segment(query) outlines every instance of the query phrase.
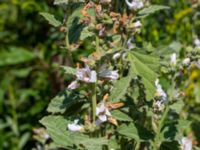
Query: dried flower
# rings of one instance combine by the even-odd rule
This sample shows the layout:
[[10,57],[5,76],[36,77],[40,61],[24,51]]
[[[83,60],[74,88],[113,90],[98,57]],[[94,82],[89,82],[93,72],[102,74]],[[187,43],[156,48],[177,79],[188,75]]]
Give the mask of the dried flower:
[[140,8],[144,7],[144,5],[142,1],[140,0],[132,0],[132,2],[129,2],[129,0],[125,0],[126,4],[128,5],[129,9],[133,10],[142,9]]
[[78,125],[79,120],[77,119],[75,120],[74,121],[72,124],[68,124],[68,128],[70,131],[77,132],[83,130],[83,125]]
[[186,137],[183,137],[180,142],[181,146],[181,149],[184,150],[192,150],[192,140]]

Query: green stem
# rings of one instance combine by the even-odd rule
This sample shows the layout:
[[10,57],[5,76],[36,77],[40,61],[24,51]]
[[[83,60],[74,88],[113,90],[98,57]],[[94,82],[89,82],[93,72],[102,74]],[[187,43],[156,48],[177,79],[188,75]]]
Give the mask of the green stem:
[[67,29],[65,40],[66,50],[67,48],[66,56],[68,61],[68,65],[71,66],[73,66],[74,65],[71,52],[70,51],[69,35],[69,30]]
[[169,106],[166,106],[166,108],[162,117],[160,121],[159,121],[157,133],[153,143],[153,150],[158,150],[160,146],[160,138],[159,140],[160,136],[161,130],[163,126],[165,120],[169,111]]
[[92,118],[93,124],[95,124],[96,114],[96,104],[97,106],[96,97],[96,83],[93,83],[92,86]]

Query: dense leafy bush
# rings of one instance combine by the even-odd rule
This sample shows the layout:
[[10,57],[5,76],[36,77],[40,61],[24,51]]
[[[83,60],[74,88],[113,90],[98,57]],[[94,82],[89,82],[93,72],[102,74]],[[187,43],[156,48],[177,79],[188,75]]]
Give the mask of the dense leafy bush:
[[[177,13],[173,9],[176,5],[172,2],[173,7],[169,7],[164,5],[155,5],[137,0],[129,1],[113,1],[109,0],[91,1],[69,1],[55,0],[53,4],[67,7],[63,23],[57,20],[55,16],[46,12],[40,14],[52,25],[65,33],[65,44],[61,46],[66,50],[69,66],[60,66],[69,78],[73,78],[73,80],[64,91],[50,101],[47,110],[50,114],[41,119],[40,123],[46,127],[45,137],[52,140],[50,143],[45,145],[49,148],[57,147],[68,149],[152,149],[180,149],[189,150],[193,148],[198,149],[198,137],[196,133],[198,126],[198,117],[193,118],[200,112],[193,110],[198,107],[198,98],[199,89],[195,82],[199,84],[196,80],[199,75],[200,51],[200,42],[198,37],[194,37],[194,46],[188,46],[193,40],[191,33],[187,32],[196,29],[189,24],[191,20],[184,16],[194,11],[198,6],[195,2],[192,4],[180,2],[180,8],[184,3],[184,10]],[[178,24],[183,17],[188,25],[184,25],[179,29]],[[185,90],[191,85],[196,86],[189,89],[196,91],[193,95]],[[150,16],[155,13],[158,15],[158,23]],[[175,14],[174,18],[167,18],[170,14]],[[163,26],[163,22],[174,21]],[[188,106],[190,97],[193,105]],[[157,13],[163,11],[162,15]],[[158,27],[162,31],[157,31]],[[174,34],[178,35],[173,38]],[[190,6],[194,8],[186,8]],[[197,36],[198,33],[192,35]]]

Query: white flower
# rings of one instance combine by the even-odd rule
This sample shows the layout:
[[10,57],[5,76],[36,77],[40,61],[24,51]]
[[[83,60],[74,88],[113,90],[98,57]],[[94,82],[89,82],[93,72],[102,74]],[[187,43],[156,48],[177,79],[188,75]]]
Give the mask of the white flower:
[[113,80],[117,80],[119,77],[118,70],[111,71],[111,70],[106,69],[106,66],[104,65],[100,68],[99,75],[101,77],[108,78]]
[[68,128],[69,130],[74,132],[81,131],[83,129],[83,125],[78,125],[78,121],[80,120],[77,119],[75,120],[74,121],[72,124],[68,124]]
[[176,64],[176,60],[177,62],[176,57],[176,53],[174,53],[170,56],[171,60],[172,61],[170,61],[173,66],[177,65]]
[[195,64],[197,68],[200,68],[200,58]]
[[192,150],[192,140],[186,137],[183,137],[180,142],[181,146],[181,149],[184,150]]
[[68,88],[72,90],[77,88],[78,86],[78,81],[76,79],[74,82],[73,80],[70,84],[69,86],[68,84]]
[[156,89],[156,96],[160,98],[161,102],[166,102],[167,100],[167,95],[162,88],[162,87],[159,83],[159,79],[156,79],[155,83]]
[[129,2],[129,0],[125,0],[126,4],[128,5],[129,9],[133,10],[142,9],[140,8],[144,7],[144,5],[142,1],[140,0],[132,0],[132,2]]
[[200,47],[200,39],[196,38],[194,41],[194,43],[196,47]]
[[129,38],[127,42],[127,45],[129,50],[135,48],[135,46],[132,42],[133,38]]
[[87,65],[86,67],[81,69],[77,69],[76,74],[77,80],[83,81],[86,82],[95,83],[97,79],[96,71],[92,70],[90,70],[90,69]]
[[112,58],[114,60],[118,59],[121,55],[121,53],[117,52],[119,53],[115,53]]
[[140,21],[136,21],[134,24],[135,29],[136,28],[140,28],[142,25]]
[[105,102],[101,102],[96,108],[96,115],[98,116],[98,120],[96,121],[96,125],[98,125],[102,123],[107,121],[107,116],[111,116],[111,114],[105,104]]
[[190,58],[185,58],[182,63],[184,64],[182,65],[188,66],[190,63]]

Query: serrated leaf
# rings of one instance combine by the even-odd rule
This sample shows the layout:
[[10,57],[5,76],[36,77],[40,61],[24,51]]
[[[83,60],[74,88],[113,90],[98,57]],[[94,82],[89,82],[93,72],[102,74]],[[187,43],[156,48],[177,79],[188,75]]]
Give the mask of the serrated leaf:
[[27,50],[23,48],[15,47],[10,47],[10,49],[5,51],[1,50],[0,55],[0,66],[13,65],[26,62],[30,61],[35,58],[35,55]]
[[129,76],[122,78],[115,83],[112,90],[110,94],[109,101],[112,102],[116,102],[120,101],[121,98],[126,94],[127,90],[127,89],[129,86],[131,80],[130,76]]
[[61,66],[62,70],[63,68],[66,74],[76,75],[76,69],[68,66]]
[[140,138],[138,134],[138,130],[137,129],[133,123],[131,123],[128,125],[124,124],[119,127],[118,126],[117,132],[120,134],[125,136],[129,138],[132,138],[138,141],[140,140]]
[[154,13],[157,11],[165,9],[169,9],[171,7],[159,5],[152,5],[148,7],[143,9],[138,12],[139,15],[146,15]]
[[133,121],[132,118],[131,118],[126,114],[118,110],[113,110],[111,113],[114,118],[120,121],[130,121],[128,122]]
[[[79,147],[80,144],[84,146],[85,148],[90,150],[95,149],[99,149],[103,146],[101,145],[107,145],[108,141],[106,139],[102,138],[92,138],[94,139],[89,138],[89,136],[79,133],[74,132],[70,132],[67,128],[67,126],[71,121],[68,120],[62,116],[53,116],[49,115],[51,116],[47,116],[41,119],[40,122],[42,124],[46,127],[47,131],[47,132],[53,140],[53,143],[54,141],[55,145],[59,145],[60,148],[68,148],[74,145],[74,144]],[[81,149],[81,148],[82,147],[78,148]]]
[[49,23],[50,24],[54,26],[55,27],[59,27],[61,24],[61,22],[56,19],[55,19],[54,15],[44,12],[41,12],[40,15],[42,15]]
[[47,111],[53,113],[64,113],[68,108],[74,104],[77,104],[75,103],[86,101],[86,99],[82,96],[81,98],[81,95],[77,94],[76,95],[73,91],[67,90],[65,90],[58,95],[52,99],[48,106]]
[[179,100],[170,106],[170,110],[171,109],[177,113],[178,114],[181,112],[184,105],[184,103],[180,98]]
[[157,73],[155,71],[158,66],[159,63],[158,58],[149,55],[141,54],[143,53],[134,52],[130,52],[128,56],[128,60],[129,60],[131,66],[130,69],[130,73],[133,78],[136,76],[140,76],[142,79],[143,83],[145,87],[145,91],[147,100],[149,100],[153,98],[156,91],[154,83],[157,77]]

